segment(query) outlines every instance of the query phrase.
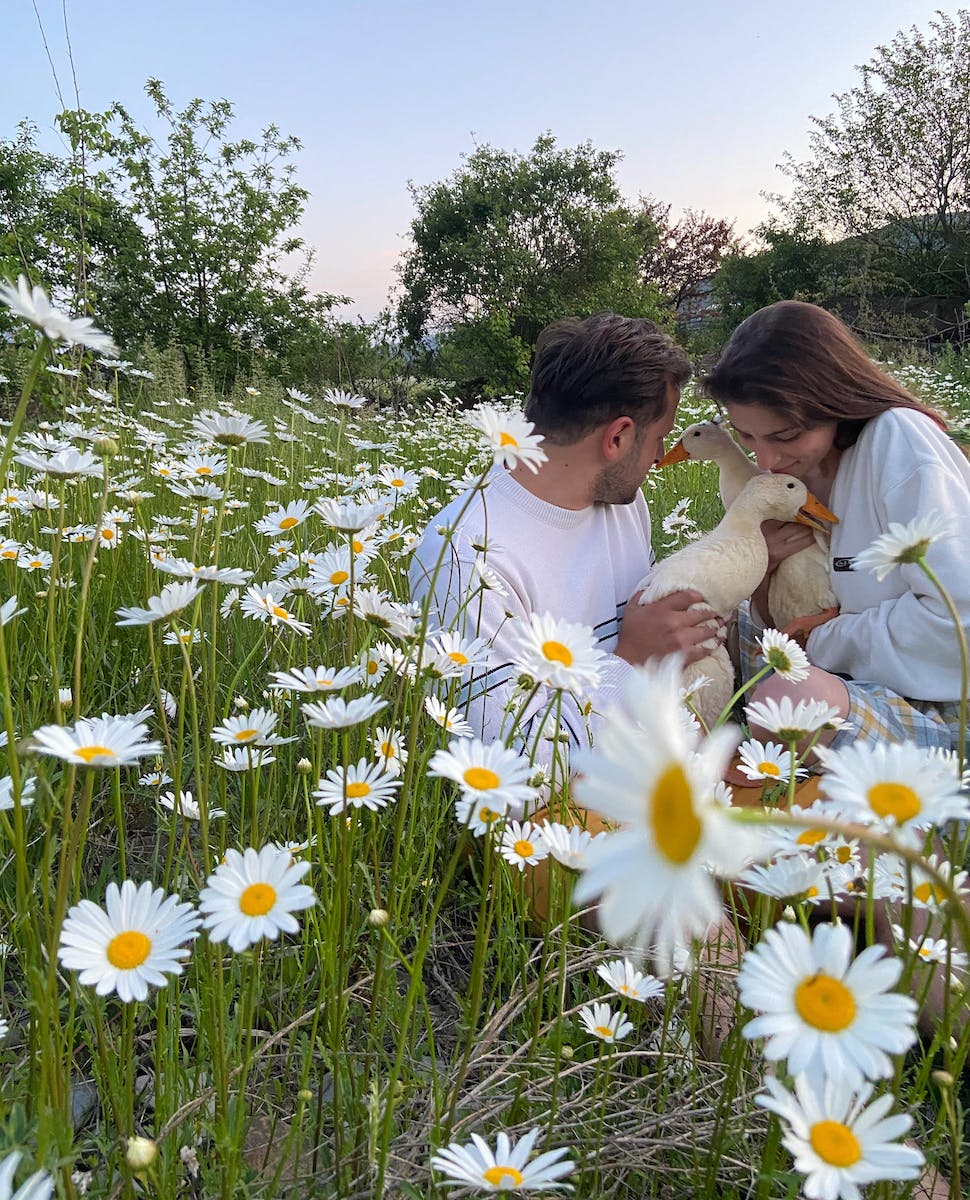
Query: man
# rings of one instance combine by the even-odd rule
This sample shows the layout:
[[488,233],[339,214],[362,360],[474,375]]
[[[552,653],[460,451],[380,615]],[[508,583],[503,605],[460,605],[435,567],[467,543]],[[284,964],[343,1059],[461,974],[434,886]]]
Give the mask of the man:
[[[568,318],[548,326],[538,338],[525,414],[542,437],[547,460],[535,473],[526,465],[492,468],[483,491],[454,499],[425,530],[410,571],[412,598],[421,601],[431,592],[431,623],[490,641],[489,666],[472,679],[468,719],[476,735],[488,740],[506,740],[516,683],[511,640],[512,619],[540,613],[593,628],[599,648],[608,653],[598,687],[583,706],[600,713],[616,694],[633,665],[677,651],[690,662],[702,658],[713,612],[689,607],[703,597],[687,590],[647,605],[627,602],[652,563],[650,516],[640,487],[672,428],[682,386],[692,371],[685,353],[649,320],[602,313],[586,319]],[[540,689],[517,720],[516,740],[527,746],[540,729],[548,739],[548,696]],[[576,701],[566,697],[559,720],[573,742],[585,741],[584,718]],[[493,585],[485,588],[475,562],[483,558]],[[552,756],[539,750],[539,763]]]

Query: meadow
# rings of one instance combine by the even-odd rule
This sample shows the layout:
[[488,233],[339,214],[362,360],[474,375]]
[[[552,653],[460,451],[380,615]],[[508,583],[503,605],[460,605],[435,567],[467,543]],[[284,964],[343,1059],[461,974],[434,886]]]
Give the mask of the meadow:
[[[764,808],[739,814],[713,777],[687,799],[691,819],[748,846],[775,874],[691,858],[680,863],[686,905],[706,887],[748,948],[742,979],[715,954],[614,945],[589,930],[569,896],[593,849],[589,834],[507,818],[510,797],[544,798],[555,817],[568,814],[562,772],[538,769],[527,748],[481,746],[463,725],[463,689],[486,650],[434,625],[408,595],[407,566],[420,530],[509,450],[500,433],[515,416],[515,400],[472,418],[445,395],[393,412],[342,392],[310,397],[260,378],[226,396],[186,382],[173,355],[127,364],[66,319],[34,334],[28,315],[22,352],[10,355],[0,543],[0,664],[6,768],[0,792],[0,1197],[411,1197],[572,1188],[578,1197],[692,1197],[905,1196],[937,1164],[960,1194],[966,1134],[960,1084],[970,1042],[964,994],[967,960],[965,763],[936,756],[898,767],[925,818],[879,824],[863,807],[791,815],[794,751],[782,736],[777,770],[764,772]],[[644,674],[643,696],[613,716],[617,731],[682,765],[703,747],[670,671]],[[719,519],[711,468],[691,465],[651,474],[647,486],[659,556]],[[758,1013],[756,965],[784,990],[768,948],[815,962],[800,986],[831,989],[788,1015],[792,1046],[783,1051],[746,1027]],[[877,904],[894,903],[898,930],[894,955],[857,954],[835,905],[848,894],[858,898],[857,923],[870,926]],[[908,386],[957,417],[970,412],[970,389],[928,367],[894,367]],[[936,981],[941,1015],[916,1032],[916,1004]],[[840,1004],[864,1012],[861,1033],[839,1019]],[[929,912],[931,938],[913,936],[914,914]],[[688,393],[681,424],[706,413]],[[535,870],[546,880],[538,915]],[[534,669],[523,694],[545,681]]]

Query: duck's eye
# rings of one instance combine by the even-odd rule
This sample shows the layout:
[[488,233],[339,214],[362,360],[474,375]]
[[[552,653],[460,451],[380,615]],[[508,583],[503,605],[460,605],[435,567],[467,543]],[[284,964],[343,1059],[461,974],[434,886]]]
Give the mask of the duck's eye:
[[700,432],[699,430],[695,430],[693,434],[695,438],[700,436]]
[[788,490],[794,490],[795,486],[795,484],[791,482],[789,482],[786,486]]

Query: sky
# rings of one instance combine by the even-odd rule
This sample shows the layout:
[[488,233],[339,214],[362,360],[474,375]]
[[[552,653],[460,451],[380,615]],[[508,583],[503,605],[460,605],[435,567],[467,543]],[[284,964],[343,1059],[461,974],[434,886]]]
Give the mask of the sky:
[[901,29],[927,29],[937,10],[955,14],[961,5],[940,0],[686,0],[616,0],[600,6],[584,0],[333,0],[2,0],[5,59],[0,99],[0,138],[11,137],[22,118],[36,123],[45,149],[58,146],[53,118],[64,103],[81,106],[98,112],[116,100],[147,125],[152,108],[143,91],[147,78],[159,78],[176,108],[194,98],[231,100],[235,110],[232,137],[254,137],[270,123],[301,139],[296,178],[311,194],[299,233],[317,250],[310,285],[354,300],[341,314],[372,319],[387,302],[415,208],[408,188],[445,180],[482,144],[526,154],[541,133],[551,132],[562,147],[589,141],[598,149],[622,151],[617,180],[628,201],[649,194],[680,212],[689,207],[731,221],[742,235],[770,213],[761,193],[785,191],[786,179],[776,168],[786,152],[805,158],[812,120],[836,110],[832,97],[859,82],[857,68]]

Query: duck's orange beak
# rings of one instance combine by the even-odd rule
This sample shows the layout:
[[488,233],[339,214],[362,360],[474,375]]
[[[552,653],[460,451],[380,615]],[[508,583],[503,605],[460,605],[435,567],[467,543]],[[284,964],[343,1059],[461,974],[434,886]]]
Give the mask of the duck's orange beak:
[[685,461],[689,460],[689,455],[683,445],[682,439],[679,439],[670,450],[666,452],[662,458],[657,461],[656,466],[661,468]]
[[821,524],[822,521],[832,524],[839,523],[839,518],[818,500],[813,494],[809,493],[808,497],[795,519],[799,523],[806,525],[811,528],[826,532],[825,526]]

